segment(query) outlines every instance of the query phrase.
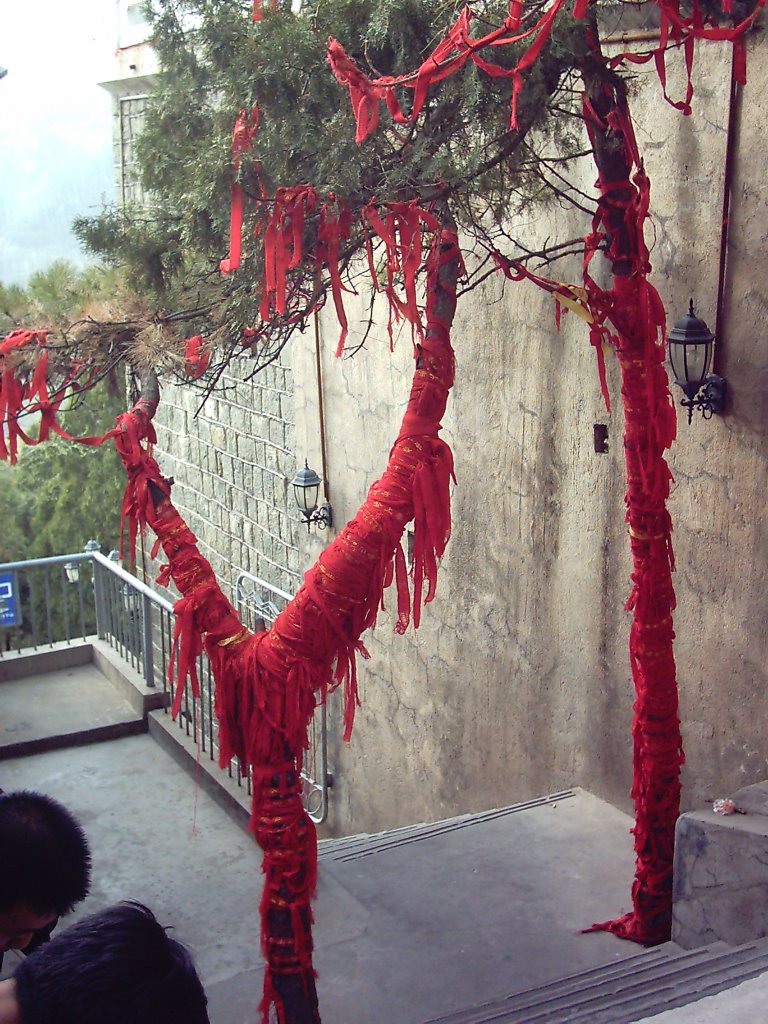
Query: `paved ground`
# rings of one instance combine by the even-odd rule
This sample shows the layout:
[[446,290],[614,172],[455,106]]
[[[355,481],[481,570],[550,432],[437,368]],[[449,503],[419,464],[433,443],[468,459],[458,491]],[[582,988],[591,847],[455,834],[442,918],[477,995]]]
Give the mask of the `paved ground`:
[[[0,710],[0,757],[11,757],[23,754],[34,745],[63,746],[71,744],[87,730],[92,738],[104,739],[142,729],[141,718],[112,686],[106,685],[104,676],[93,663],[58,670],[34,677],[2,681],[2,704]],[[90,708],[86,717],[83,713],[83,706]]]
[[[580,935],[580,927],[624,909],[632,870],[627,818],[586,794],[579,793],[556,803],[458,827],[372,852],[326,850],[322,855],[315,930],[321,1006],[328,1024],[417,1024],[456,1009],[586,967],[636,953],[636,948],[605,935]],[[83,913],[127,897],[142,899],[192,947],[209,992],[213,1024],[253,1023],[261,985],[257,906],[261,887],[257,846],[148,735],[133,737],[0,762],[0,786],[5,789],[36,788],[62,799],[82,820],[93,842],[95,884]]]
[[[588,794],[578,791],[522,809],[509,809],[363,839],[321,844],[315,935],[321,1009],[326,1024],[419,1024],[589,968],[637,955],[639,948],[602,933],[581,935],[582,927],[626,910],[632,873],[630,818]],[[144,900],[192,948],[210,998],[212,1024],[253,1024],[261,986],[257,907],[260,893],[259,852],[249,835],[147,734],[13,758],[0,747],[0,788],[35,788],[59,797],[81,818],[90,836],[94,855],[94,887],[79,915],[128,897]],[[47,677],[48,697],[41,683],[20,691],[15,682],[0,682],[0,729],[15,736],[22,721],[26,735],[44,727],[50,735],[68,726],[73,697],[61,685],[80,686],[89,707],[112,696],[91,690],[100,683],[80,669],[62,678]],[[708,1000],[652,1018],[660,1024],[745,1024],[764,1020],[768,980],[758,979]],[[95,709],[91,720],[102,724],[102,710]]]

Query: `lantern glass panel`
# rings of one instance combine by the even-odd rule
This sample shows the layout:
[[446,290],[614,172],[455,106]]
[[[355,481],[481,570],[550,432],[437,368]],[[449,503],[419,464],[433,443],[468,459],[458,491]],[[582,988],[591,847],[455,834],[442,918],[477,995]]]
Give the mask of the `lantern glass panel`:
[[708,372],[712,348],[711,342],[687,343],[671,342],[669,346],[669,354],[672,367],[676,380],[682,384],[687,383],[701,385]]
[[319,488],[319,484],[304,486],[294,484],[294,488],[297,504],[301,511],[309,513],[313,511],[317,506]]

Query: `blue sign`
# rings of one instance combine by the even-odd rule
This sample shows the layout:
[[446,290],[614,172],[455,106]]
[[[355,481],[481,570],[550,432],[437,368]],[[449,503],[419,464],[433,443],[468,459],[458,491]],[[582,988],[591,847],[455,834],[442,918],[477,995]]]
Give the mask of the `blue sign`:
[[21,620],[17,591],[16,574],[12,572],[1,572],[0,577],[0,627],[11,627],[19,625]]

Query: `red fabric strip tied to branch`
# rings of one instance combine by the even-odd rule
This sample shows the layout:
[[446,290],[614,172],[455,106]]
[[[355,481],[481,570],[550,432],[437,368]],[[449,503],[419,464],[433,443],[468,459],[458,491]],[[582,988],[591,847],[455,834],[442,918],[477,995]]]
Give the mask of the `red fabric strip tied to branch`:
[[206,370],[210,362],[210,353],[205,347],[204,339],[200,336],[196,335],[185,340],[185,371],[190,378],[195,379],[199,378]]
[[[407,74],[368,79],[351,60],[340,43],[331,37],[327,44],[327,59],[339,84],[347,87],[356,123],[356,142],[361,143],[378,127],[378,102],[383,99],[394,122],[400,124],[413,123],[421,111],[430,86],[457,72],[470,60],[480,69],[493,77],[510,79],[512,86],[510,130],[517,128],[517,105],[525,71],[533,64],[548,40],[564,0],[555,0],[533,26],[523,32],[518,32],[522,11],[521,3],[511,3],[509,13],[502,26],[474,40],[470,35],[471,7],[465,6],[444,38],[416,70]],[[697,39],[730,41],[734,48],[734,78],[741,84],[746,83],[746,55],[745,34],[768,0],[758,0],[755,10],[738,24],[729,28],[707,23],[696,0],[690,17],[681,16],[676,0],[654,0],[660,12],[660,43],[650,51],[642,54],[625,51],[612,58],[609,65],[614,68],[625,62],[640,64],[654,60],[665,99],[685,114],[690,114],[693,89],[691,80],[695,43]],[[666,89],[666,51],[670,43],[684,48],[687,81],[685,98],[681,101],[671,100]],[[485,47],[510,45],[530,36],[535,37],[513,69],[505,68],[481,58],[478,52]],[[404,113],[394,93],[396,87],[413,90],[409,115]],[[571,14],[576,19],[584,18],[588,5],[587,0],[575,0]],[[725,0],[723,10],[727,13],[733,4]]]
[[[445,37],[414,73],[397,76],[384,76],[371,80],[357,68],[338,41],[330,37],[327,44],[327,59],[339,84],[347,86],[357,127],[356,142],[362,143],[378,126],[378,102],[383,99],[393,120],[400,125],[414,122],[422,110],[430,86],[456,73],[469,59],[490,76],[509,79],[512,83],[510,129],[517,127],[517,102],[523,79],[523,72],[532,65],[549,38],[553,24],[564,0],[555,0],[532,27],[520,32],[516,31],[520,24],[521,8],[519,4],[510,4],[510,13],[503,25],[482,37],[473,39],[469,33],[473,10],[466,5]],[[510,45],[532,36],[533,40],[512,70],[485,60],[478,53],[484,47]],[[394,87],[402,87],[413,91],[410,114],[404,114],[394,94]],[[577,0],[574,10],[574,16],[582,16],[583,0]]]
[[330,194],[327,202],[323,203],[320,210],[318,230],[315,245],[315,261],[318,272],[324,264],[329,272],[333,300],[338,321],[340,325],[340,333],[336,351],[337,356],[341,356],[348,331],[348,324],[342,294],[345,289],[341,280],[339,265],[340,255],[340,244],[350,238],[352,219],[352,215],[345,203],[337,201],[334,195]]
[[[59,425],[57,416],[70,391],[80,390],[76,378],[79,367],[75,364],[62,374],[53,394],[49,392],[48,372],[47,331],[13,330],[0,344],[0,460],[16,464],[19,441],[30,447],[46,441],[52,432],[65,439],[92,446],[100,444],[115,435],[113,430],[102,436],[73,437]],[[23,417],[38,419],[38,436],[34,439],[20,425]],[[31,374],[26,381],[19,371],[23,364],[35,360]]]
[[[439,224],[433,214],[419,206],[416,200],[408,202],[396,202],[381,204],[372,203],[361,210],[361,218],[366,234],[369,271],[375,287],[386,295],[388,306],[388,333],[391,350],[393,346],[392,321],[403,317],[411,326],[412,332],[420,338],[425,335],[416,292],[416,277],[422,265],[423,241],[423,228],[434,234],[439,231]],[[386,285],[380,287],[374,267],[370,235],[368,228],[384,243],[386,262]],[[404,297],[400,297],[397,290],[398,279],[401,283]]]
[[253,137],[258,127],[259,115],[258,105],[254,105],[250,112],[241,109],[236,119],[233,131],[232,150],[232,169],[229,252],[227,257],[220,261],[220,269],[222,273],[228,273],[240,266],[243,216],[243,191],[236,179],[243,154],[251,149]]
[[[253,0],[252,17],[252,21],[257,22],[262,20],[264,11],[263,10],[263,0]],[[270,0],[269,5],[269,11],[274,12],[277,8],[277,0]]]

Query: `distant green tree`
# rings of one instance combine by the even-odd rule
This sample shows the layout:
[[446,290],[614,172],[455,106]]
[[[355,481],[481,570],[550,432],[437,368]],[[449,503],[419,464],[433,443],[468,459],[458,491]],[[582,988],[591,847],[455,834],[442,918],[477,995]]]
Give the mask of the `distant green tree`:
[[0,282],[0,336],[4,335],[18,325],[30,308],[30,299],[25,289],[17,285],[5,285]]
[[[26,557],[43,557],[82,550],[86,541],[92,538],[99,540],[104,551],[117,546],[119,539],[119,511],[125,474],[113,445],[107,444],[97,448],[81,445],[56,437],[45,444],[22,451],[16,470],[18,485],[25,497],[27,538]],[[106,383],[100,383],[89,395],[88,403],[61,415],[63,429],[74,436],[101,434],[112,426],[115,418],[125,407],[125,396],[111,391]]]
[[0,522],[2,526],[0,533],[0,562],[14,561],[24,556],[26,545],[29,501],[28,496],[19,478],[19,473],[12,467],[5,463],[0,463]]
[[[46,444],[21,450],[16,467],[0,465],[0,513],[4,527],[0,543],[0,562],[80,551],[89,538],[97,538],[106,550],[117,545],[119,532],[119,507],[124,478],[120,461],[112,446],[99,448],[77,445],[55,436]],[[0,285],[0,332],[4,334],[25,324],[43,328],[46,324],[87,317],[89,309],[102,307],[121,285],[116,270],[96,266],[80,270],[66,260],[59,260],[32,275],[26,288]],[[105,432],[125,406],[124,390],[114,376],[99,382],[82,397],[69,400],[70,408],[60,414],[61,425],[71,436],[88,436]],[[37,428],[33,421],[24,427],[34,436]]]

